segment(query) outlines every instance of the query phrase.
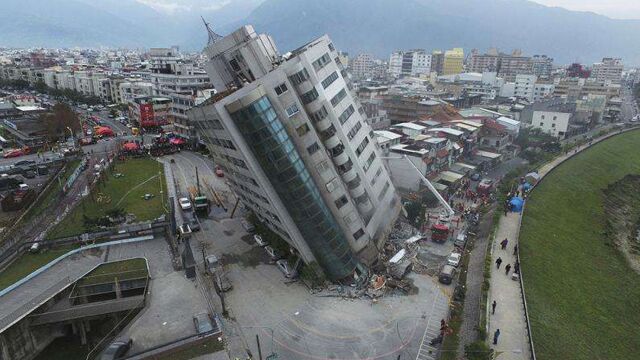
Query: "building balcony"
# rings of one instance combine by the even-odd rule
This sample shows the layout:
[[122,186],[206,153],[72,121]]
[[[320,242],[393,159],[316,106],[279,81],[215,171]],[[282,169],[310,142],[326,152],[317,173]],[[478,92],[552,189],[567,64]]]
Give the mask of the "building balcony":
[[342,178],[345,183],[348,183],[352,181],[358,177],[357,171],[355,169],[351,168],[351,169],[344,172],[340,174]]
[[346,164],[350,160],[347,154],[343,152],[342,152],[338,155],[333,157],[333,161],[336,166],[340,166]]
[[339,175],[343,176],[347,173],[353,170],[353,164],[351,160],[348,160],[346,163],[336,167],[337,170]]
[[360,197],[365,194],[365,188],[361,184],[352,189],[350,189],[350,193],[353,198],[355,199]]
[[358,174],[354,179],[348,182],[347,183],[347,188],[350,190],[354,189],[359,186],[361,185],[361,180]]
[[333,148],[339,145],[341,142],[337,135],[334,134],[334,135],[323,141],[324,144],[326,148]]
[[327,117],[325,117],[325,118],[315,123],[315,125],[316,129],[320,132],[323,132],[327,130],[332,125],[330,119]]

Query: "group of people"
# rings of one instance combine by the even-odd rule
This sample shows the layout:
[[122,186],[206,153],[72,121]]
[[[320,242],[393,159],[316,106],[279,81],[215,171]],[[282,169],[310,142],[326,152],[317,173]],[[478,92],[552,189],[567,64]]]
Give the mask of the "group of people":
[[[518,245],[516,244],[513,248],[513,254],[516,259],[513,266],[513,274],[520,274],[520,264],[518,258]],[[500,329],[498,328],[494,333],[493,340],[493,344],[497,346],[498,339],[500,335]],[[500,242],[501,250],[507,250],[509,241],[508,241],[507,237]],[[509,262],[504,268],[505,270],[505,275],[509,276],[512,266]],[[503,259],[499,256],[495,262],[497,269],[500,269]],[[494,300],[492,303],[492,315],[494,314],[498,303]]]

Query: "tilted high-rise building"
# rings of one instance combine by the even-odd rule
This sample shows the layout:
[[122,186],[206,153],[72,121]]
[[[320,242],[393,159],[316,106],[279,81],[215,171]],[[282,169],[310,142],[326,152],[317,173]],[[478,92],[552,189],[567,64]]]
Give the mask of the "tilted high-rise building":
[[351,85],[330,39],[325,35],[283,56],[279,54],[270,36],[256,34],[251,26],[245,26],[222,38],[210,31],[210,40],[205,50],[208,59],[207,72],[218,94],[188,112],[191,122],[211,151],[217,164],[222,167],[232,188],[245,206],[249,208],[268,226],[290,244],[307,264],[316,262],[332,281],[362,276],[368,264],[374,260],[400,209],[399,199],[383,164],[373,133],[363,117],[364,112],[357,98],[351,92]]

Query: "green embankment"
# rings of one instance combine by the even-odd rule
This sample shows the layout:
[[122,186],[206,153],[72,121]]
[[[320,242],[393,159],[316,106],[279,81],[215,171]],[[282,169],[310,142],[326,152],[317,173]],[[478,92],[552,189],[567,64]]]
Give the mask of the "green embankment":
[[522,264],[535,348],[538,359],[637,359],[640,353],[640,275],[632,271],[619,251],[605,237],[606,215],[603,208],[605,187],[629,174],[640,174],[640,131],[634,131],[607,140],[580,154],[554,170],[532,194],[527,204],[520,236],[520,245]]

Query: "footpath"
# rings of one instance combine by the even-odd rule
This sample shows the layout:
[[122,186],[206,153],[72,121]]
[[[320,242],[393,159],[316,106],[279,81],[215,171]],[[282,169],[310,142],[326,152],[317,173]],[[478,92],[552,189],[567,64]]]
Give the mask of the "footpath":
[[[491,255],[492,261],[489,298],[487,306],[489,330],[487,334],[487,340],[492,348],[496,351],[497,359],[509,360],[534,359],[530,343],[521,283],[526,281],[526,274],[521,271],[522,281],[512,280],[512,276],[517,258],[514,248],[518,241],[522,213],[509,212],[506,216],[501,216],[491,247]],[[608,138],[636,128],[629,128],[604,135],[572,150],[557,158],[541,167],[538,172],[541,179],[556,167],[566,160],[595,144]],[[501,330],[497,343],[493,345],[494,335],[497,329]],[[504,239],[508,239],[507,247],[503,251],[500,244]],[[499,257],[503,260],[499,269],[495,262]],[[508,275],[505,274],[505,268],[508,264],[512,265]],[[495,315],[491,313],[493,301],[496,301]]]

